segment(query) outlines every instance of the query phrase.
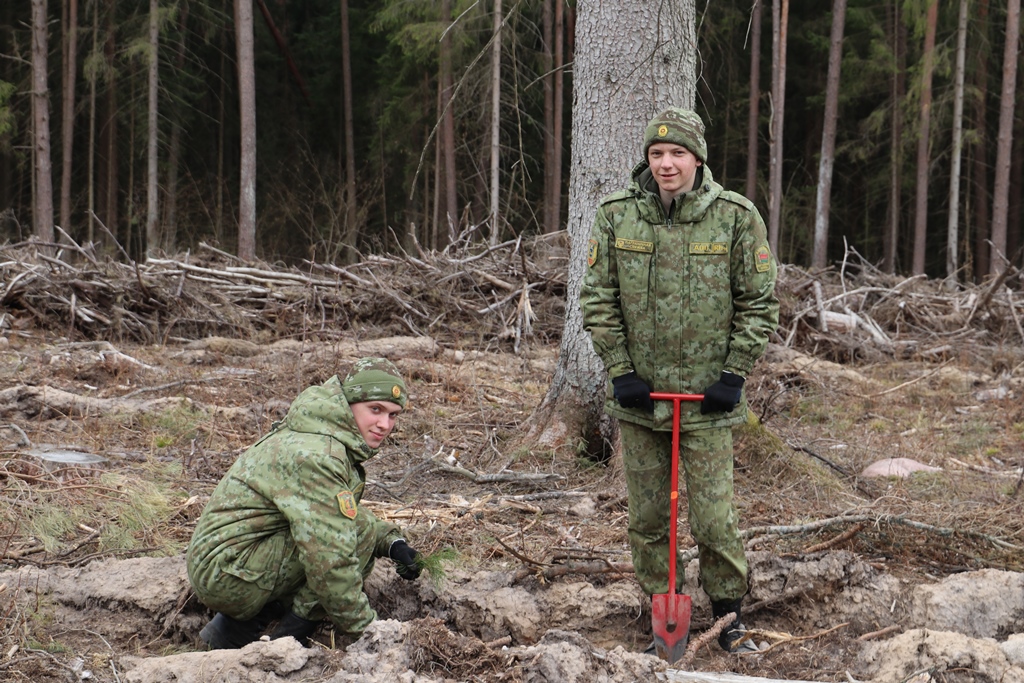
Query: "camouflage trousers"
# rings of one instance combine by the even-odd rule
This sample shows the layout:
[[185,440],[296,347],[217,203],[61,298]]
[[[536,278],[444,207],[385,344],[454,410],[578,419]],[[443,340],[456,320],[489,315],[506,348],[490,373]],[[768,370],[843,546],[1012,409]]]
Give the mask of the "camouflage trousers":
[[[738,516],[733,499],[733,447],[731,426],[681,432],[680,437],[680,470],[685,478],[685,497],[680,494],[680,502],[686,501],[690,531],[698,547],[701,585],[712,601],[739,599],[747,593],[748,567],[738,528]],[[667,593],[668,588],[668,538],[670,522],[670,494],[672,433],[653,430],[620,420],[624,469],[627,481],[629,516],[628,533],[633,563],[638,581],[647,594]],[[676,590],[681,590],[684,570],[677,556]]]
[[[188,569],[189,578],[198,599],[213,611],[220,612],[239,620],[254,618],[266,604],[279,600],[301,617],[313,620],[326,618],[326,612],[315,599],[302,600],[313,594],[306,585],[306,574],[295,542],[287,529],[261,540],[245,553],[243,558],[230,563],[218,562],[216,558],[206,558],[201,564],[189,562]],[[377,539],[373,529],[375,518],[369,511],[359,507],[356,519],[358,530],[357,551],[363,580],[370,575],[375,563],[374,551]],[[351,590],[361,590],[361,586],[353,586]]]

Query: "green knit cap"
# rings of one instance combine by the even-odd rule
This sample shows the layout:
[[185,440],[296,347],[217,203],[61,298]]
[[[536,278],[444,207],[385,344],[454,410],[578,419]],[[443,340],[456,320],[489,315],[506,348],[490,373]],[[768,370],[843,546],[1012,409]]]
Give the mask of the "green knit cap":
[[349,404],[371,401],[388,401],[399,405],[404,408],[407,401],[407,390],[398,370],[392,362],[384,358],[366,357],[355,362],[351,370],[342,383],[342,390]]
[[677,144],[687,148],[691,152],[702,162],[706,162],[707,148],[704,136],[705,127],[699,115],[695,111],[672,107],[660,113],[651,120],[645,129],[643,153],[646,160],[650,145],[662,142]]

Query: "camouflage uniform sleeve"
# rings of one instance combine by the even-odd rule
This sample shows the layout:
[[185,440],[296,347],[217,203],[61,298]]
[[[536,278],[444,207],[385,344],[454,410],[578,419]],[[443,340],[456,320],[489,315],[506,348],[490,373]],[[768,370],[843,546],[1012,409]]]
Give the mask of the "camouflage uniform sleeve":
[[[306,571],[306,584],[293,601],[293,609],[299,617],[317,617],[318,603],[340,631],[357,638],[376,617],[362,589],[361,559],[358,554],[359,540],[359,523],[341,512],[339,494],[349,481],[351,474],[345,464],[327,454],[310,456],[300,463],[298,481],[303,482],[285,496],[276,497],[275,503],[288,520],[298,551],[299,559]],[[374,531],[382,536],[392,532],[397,538],[397,527]],[[359,508],[359,515],[369,512]],[[377,525],[383,524],[373,518]]]
[[741,207],[738,213],[731,268],[734,317],[725,369],[745,377],[749,375],[757,359],[764,353],[770,334],[776,330],[779,318],[779,303],[774,293],[777,271],[777,265],[768,245],[766,226],[756,208],[743,198],[739,198]]
[[613,249],[615,237],[608,215],[606,206],[603,202],[597,212],[587,247],[587,269],[581,289],[580,303],[582,311],[584,328],[590,333],[594,349],[602,361],[610,377],[614,377],[633,371],[633,364],[627,350],[627,337],[621,308],[618,275]]

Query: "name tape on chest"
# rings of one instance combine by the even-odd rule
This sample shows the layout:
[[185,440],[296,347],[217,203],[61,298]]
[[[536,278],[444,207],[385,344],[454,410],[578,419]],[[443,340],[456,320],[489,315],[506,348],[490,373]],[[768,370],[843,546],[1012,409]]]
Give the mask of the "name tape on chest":
[[728,244],[724,242],[695,242],[689,244],[689,254],[702,255],[723,255],[728,254]]
[[631,251],[645,253],[653,253],[654,247],[653,242],[648,242],[621,238],[617,238],[615,242],[616,249],[627,251]]

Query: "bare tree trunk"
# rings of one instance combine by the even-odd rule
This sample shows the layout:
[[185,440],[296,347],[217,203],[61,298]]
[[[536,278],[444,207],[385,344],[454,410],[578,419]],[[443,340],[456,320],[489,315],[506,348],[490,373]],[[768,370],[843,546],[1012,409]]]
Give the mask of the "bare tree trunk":
[[543,210],[541,228],[545,234],[557,231],[556,220],[552,215],[552,202],[556,173],[554,166],[554,150],[556,142],[554,136],[554,83],[553,62],[554,55],[553,40],[553,11],[552,4],[562,0],[542,0],[542,39],[541,64],[543,72],[542,81],[544,100],[544,124],[543,128],[544,174]]
[[442,226],[437,230],[438,240],[437,248],[441,249],[448,244],[449,230],[453,228],[457,231],[459,227],[459,214],[457,200],[457,181],[455,163],[454,109],[452,100],[454,93],[452,67],[452,44],[450,31],[452,22],[451,7],[451,0],[441,0],[441,21],[445,28],[440,44],[440,78],[442,89],[441,103],[443,107],[442,122],[440,142],[442,151],[444,171],[445,214],[442,218]]
[[902,153],[902,130],[903,126],[902,105],[905,92],[905,69],[904,28],[900,13],[900,0],[892,0],[892,10],[890,14],[892,25],[892,42],[895,61],[891,96],[892,118],[890,141],[890,193],[887,225],[883,248],[883,269],[889,274],[895,273],[898,249],[898,237],[900,232],[902,197],[901,191],[903,158]]
[[954,109],[952,127],[953,146],[950,182],[949,216],[947,234],[946,275],[950,278],[954,277],[958,267],[959,209],[961,169],[963,109],[968,9],[968,0],[960,0],[957,35],[956,54],[956,63],[954,81]]
[[1001,97],[994,185],[991,234],[992,254],[990,261],[990,275],[995,276],[1006,269],[1010,255],[1006,253],[1008,200],[1010,167],[1011,161],[1014,106],[1020,27],[1020,0],[1008,0]]
[[235,0],[236,47],[239,88],[240,135],[240,181],[238,243],[238,256],[245,261],[255,260],[256,186],[256,131],[253,9],[251,0]]
[[982,33],[977,49],[974,87],[975,95],[974,120],[975,140],[972,146],[972,175],[974,183],[974,241],[974,246],[972,276],[975,281],[982,279],[989,270],[990,256],[988,242],[990,223],[990,207],[988,147],[989,138],[987,120],[987,95],[989,87],[989,77],[988,66],[990,54],[989,25],[989,0],[978,0],[975,12],[978,28]]
[[751,47],[748,116],[747,162],[745,196],[752,202],[756,201],[759,140],[759,106],[761,94],[760,89],[760,62],[762,19],[762,6],[763,0],[754,0],[751,10]]
[[[172,108],[172,115],[171,134],[168,147],[168,163],[166,197],[166,217],[163,227],[163,246],[170,251],[175,251],[177,243],[177,211],[178,181],[182,130],[180,113]],[[188,0],[182,0],[180,5],[179,24],[180,41],[177,46],[175,58],[176,67],[180,72],[185,66],[187,25],[189,10]]]
[[[91,75],[87,75],[89,82],[89,112],[88,135],[87,164],[87,207],[88,211],[87,228],[88,241],[92,242],[94,238],[94,215],[96,207],[96,192],[97,184],[95,175],[96,145],[96,129],[97,117],[96,113],[97,97],[97,75],[94,69]],[[94,2],[93,9],[93,28],[92,55],[94,59],[98,57],[98,2]],[[67,181],[70,183],[70,176]]]
[[772,95],[772,119],[770,145],[769,222],[768,229],[770,250],[781,260],[782,256],[779,246],[779,240],[781,217],[783,159],[783,139],[785,104],[786,64],[786,52],[789,0],[773,0],[773,72]]
[[357,249],[358,233],[356,195],[354,125],[353,120],[351,54],[349,23],[348,0],[341,0],[341,42],[342,56],[344,137],[345,145],[345,186],[346,190],[345,223],[345,243],[347,247],[345,254],[345,263],[354,263],[357,257]]
[[66,36],[65,69],[62,103],[63,107],[62,120],[62,172],[60,196],[60,226],[70,233],[72,163],[77,63],[78,0],[68,0],[68,19]]
[[159,45],[159,0],[150,0],[149,33],[150,58],[148,73],[147,144],[147,209],[146,232],[146,256],[154,255],[160,246],[158,227],[159,216],[158,209],[158,83]]
[[[653,115],[670,105],[693,107],[696,71],[694,0],[655,5],[637,0],[621,0],[601,3],[588,2],[579,4],[576,27],[579,33],[574,61],[574,93],[568,228],[571,244],[566,311],[559,360],[547,395],[531,417],[525,440],[551,450],[585,441],[587,450],[596,459],[605,459],[616,433],[603,413],[605,373],[585,331],[578,302],[586,266],[585,252],[599,197],[624,186],[637,157],[644,126]],[[648,50],[639,51],[624,36],[644,36]]]
[[934,68],[934,59],[938,0],[929,0],[926,19],[925,43],[923,57],[919,136],[917,150],[917,164],[914,243],[913,250],[912,275],[924,274],[925,266],[928,206],[928,178],[930,131],[930,119],[932,100],[932,79]]
[[51,160],[49,98],[47,79],[47,67],[48,45],[46,0],[31,0],[32,22],[32,106],[33,118],[34,184],[33,211],[35,235],[43,242],[52,242],[54,236],[52,170]]
[[846,0],[833,0],[831,41],[828,68],[824,117],[817,195],[817,208],[816,212],[812,266],[816,268],[824,268],[826,264],[829,228],[829,218],[837,120],[838,116],[838,98],[842,59],[842,49],[846,8]]
[[494,0],[494,17],[492,55],[492,71],[491,78],[492,86],[491,117],[491,160],[490,199],[491,205],[490,228],[490,243],[492,247],[498,245],[500,229],[499,219],[500,165],[500,144],[501,50],[502,0]]
[[553,145],[552,152],[553,180],[550,197],[552,233],[560,229],[562,188],[563,184],[563,128],[565,95],[564,80],[565,48],[565,0],[556,0],[554,8],[554,45],[553,62],[554,74],[553,97],[553,125],[552,129]]
[[[222,243],[223,239],[224,193],[226,182],[224,174],[226,115],[225,107],[226,95],[226,53],[227,33],[224,29],[220,35],[220,51],[218,112],[217,127],[217,144],[215,204],[214,235],[218,243]],[[226,4],[232,0],[225,0]]]
[[[435,153],[434,176],[433,206],[432,217],[429,228],[429,248],[436,249],[440,248],[441,239],[441,196],[443,163],[442,152],[442,142],[444,135],[443,129],[440,134],[435,137]],[[439,78],[437,93],[437,104],[436,108],[438,115],[442,117],[443,105],[443,84]]]

